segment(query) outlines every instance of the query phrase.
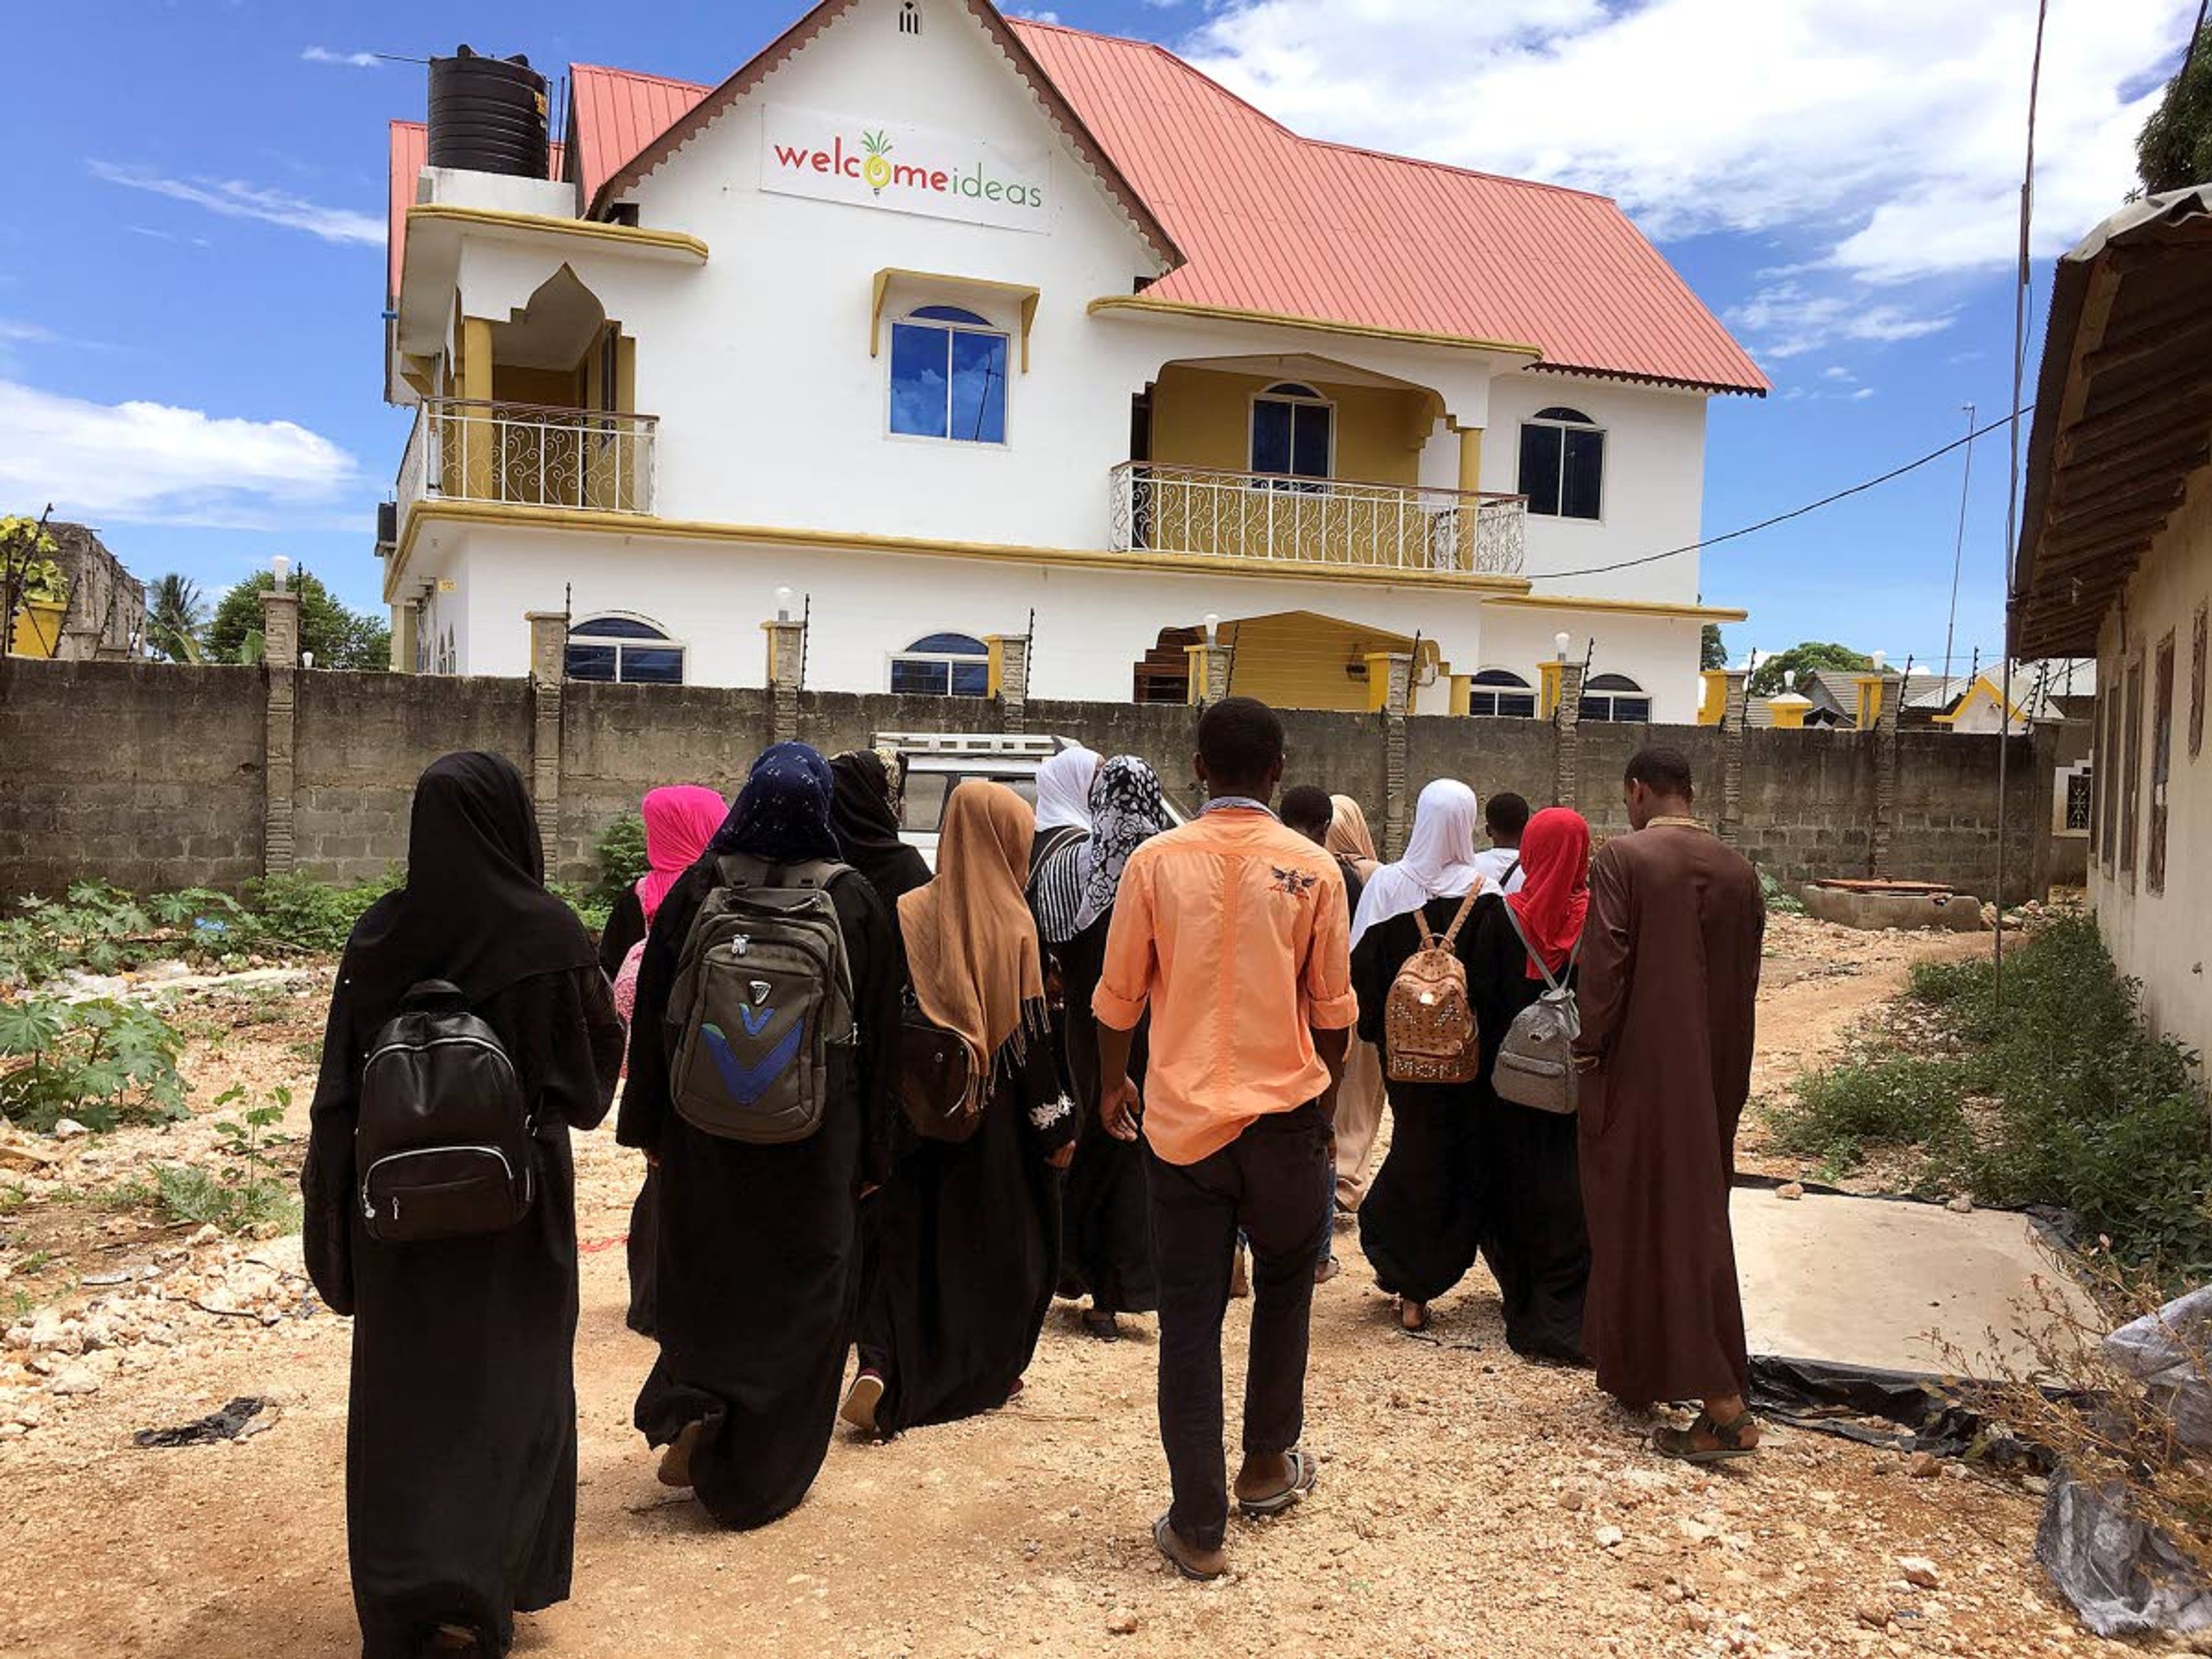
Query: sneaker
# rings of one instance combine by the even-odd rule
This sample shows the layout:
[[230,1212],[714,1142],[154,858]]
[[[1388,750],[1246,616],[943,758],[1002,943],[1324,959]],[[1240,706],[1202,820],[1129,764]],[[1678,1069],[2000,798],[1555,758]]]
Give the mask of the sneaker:
[[665,1449],[656,1474],[659,1483],[672,1488],[689,1489],[694,1485],[691,1467],[693,1457],[703,1431],[703,1424],[695,1421],[687,1425]]
[[885,1392],[885,1381],[880,1374],[872,1370],[863,1370],[856,1377],[849,1389],[841,1408],[840,1416],[844,1422],[865,1433],[872,1434],[878,1432],[877,1413]]

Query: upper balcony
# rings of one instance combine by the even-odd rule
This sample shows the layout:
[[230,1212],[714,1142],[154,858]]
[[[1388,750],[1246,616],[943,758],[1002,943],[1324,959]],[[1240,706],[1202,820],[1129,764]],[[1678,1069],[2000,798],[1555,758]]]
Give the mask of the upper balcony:
[[1279,568],[1285,575],[1322,568],[1424,578],[1445,574],[1511,578],[1521,574],[1524,558],[1527,502],[1523,496],[1133,461],[1116,465],[1112,473],[1112,546],[1114,550],[1208,556]]
[[636,413],[580,410],[519,403],[435,398],[421,402],[396,483],[401,520],[421,501],[453,501],[649,514],[653,512],[657,417]]

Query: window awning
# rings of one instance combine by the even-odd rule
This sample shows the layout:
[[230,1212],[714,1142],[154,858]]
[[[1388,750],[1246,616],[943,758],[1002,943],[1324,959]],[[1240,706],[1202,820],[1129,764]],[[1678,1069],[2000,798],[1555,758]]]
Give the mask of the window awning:
[[1030,339],[1041,289],[997,280],[887,267],[878,270],[872,279],[870,331],[870,356],[880,356],[882,321],[888,295],[893,283],[928,291],[933,295],[968,294],[1017,304],[1018,311],[1019,368],[1025,374],[1030,370]]

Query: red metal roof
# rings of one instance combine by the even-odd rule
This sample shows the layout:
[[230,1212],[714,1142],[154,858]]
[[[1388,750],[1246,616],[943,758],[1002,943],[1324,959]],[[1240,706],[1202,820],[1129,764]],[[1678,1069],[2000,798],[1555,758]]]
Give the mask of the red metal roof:
[[[392,120],[389,125],[389,178],[387,207],[387,304],[397,304],[404,264],[406,210],[414,204],[417,180],[427,162],[427,127],[423,123]],[[550,146],[549,178],[557,179],[562,176],[565,145],[556,143]]]
[[[1025,21],[1010,25],[1084,126],[1183,254],[1183,264],[1146,290],[1145,299],[1462,340],[1534,345],[1544,367],[1716,391],[1764,394],[1770,384],[1755,363],[1613,202],[1600,196],[1305,138],[1291,132],[1158,46]],[[572,67],[574,173],[586,204],[684,122],[712,88],[580,64]],[[422,161],[422,127],[393,123],[392,273],[396,293],[405,205]]]

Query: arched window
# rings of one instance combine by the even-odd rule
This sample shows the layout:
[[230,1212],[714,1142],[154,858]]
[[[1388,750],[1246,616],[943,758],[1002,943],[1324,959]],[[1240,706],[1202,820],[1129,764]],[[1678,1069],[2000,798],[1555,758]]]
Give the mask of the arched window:
[[569,679],[606,683],[678,684],[684,684],[686,649],[655,623],[634,615],[615,613],[591,617],[571,624],[566,648],[566,674]]
[[1529,514],[1595,521],[1601,518],[1606,434],[1583,411],[1555,405],[1542,410],[1520,427],[1519,490],[1528,500]]
[[985,698],[989,693],[988,647],[981,640],[963,634],[945,632],[922,636],[890,659],[890,690],[894,693]]
[[1526,678],[1504,669],[1486,669],[1471,677],[1468,714],[1472,714],[1504,717],[1534,718],[1537,712],[1535,694]]
[[1624,723],[1648,723],[1652,718],[1652,699],[1629,677],[1615,673],[1595,675],[1585,683],[1580,703],[1580,718],[1584,720]]
[[1297,383],[1283,383],[1271,386],[1253,398],[1250,423],[1249,471],[1257,473],[1323,480],[1333,474],[1334,405],[1311,386]]
[[892,326],[890,392],[890,430],[894,434],[966,442],[1004,444],[1006,435],[1008,336],[976,313],[951,306],[926,306]]

